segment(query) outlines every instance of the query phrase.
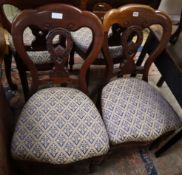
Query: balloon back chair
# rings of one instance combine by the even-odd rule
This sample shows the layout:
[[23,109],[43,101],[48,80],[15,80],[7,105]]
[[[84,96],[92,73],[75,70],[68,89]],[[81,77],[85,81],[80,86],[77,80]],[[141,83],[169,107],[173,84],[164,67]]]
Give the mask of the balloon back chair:
[[[167,44],[171,33],[171,21],[167,15],[150,7],[143,5],[128,5],[115,9],[111,10],[104,15],[103,26],[105,36],[103,48],[104,54],[107,58],[108,72],[108,78],[110,81],[113,76],[117,77],[105,85],[102,91],[101,98],[101,103],[102,115],[109,137],[110,141],[113,146],[120,144],[137,143],[149,144],[155,140],[155,143],[165,136],[173,131],[182,125],[181,121],[174,110],[161,94],[153,87],[148,83],[148,73],[152,63],[163,50]],[[143,31],[145,29],[155,24],[161,25],[163,33],[160,41],[154,52],[145,59],[141,66],[136,66],[136,62],[135,58],[138,50],[141,46],[144,38]],[[108,39],[107,37],[109,29],[114,23],[125,29],[122,34],[121,39],[123,50],[123,58],[120,63],[120,68],[117,73],[113,73],[113,60],[108,48]],[[141,74],[142,80],[138,78],[129,76],[133,74]]]
[[[111,0],[88,0],[86,4],[86,9],[93,12],[94,13],[98,16],[99,16],[102,21],[105,13],[109,10],[113,8],[116,8],[130,3],[145,4],[151,6],[151,7],[156,9],[159,7],[161,0],[154,0],[150,1],[142,0],[137,1],[133,0],[128,1],[128,0],[121,1],[117,0],[109,1]],[[121,60],[122,54],[122,49],[120,41],[120,36],[122,33],[123,29],[116,24],[114,24],[111,28],[109,34],[108,33],[109,48],[112,55],[113,60],[115,64],[119,63],[120,58]],[[92,36],[90,31],[87,29],[83,28],[83,29],[73,34],[73,37],[75,41],[75,51],[84,59],[87,54],[88,49],[89,51],[89,47],[91,44],[91,40]],[[98,59],[97,59],[94,64],[99,65],[106,65],[103,53],[102,52],[98,55]],[[72,64],[74,63],[73,61]]]
[[117,8],[127,4],[143,4],[148,5],[155,9],[159,9],[158,8],[160,4],[161,0],[153,0],[149,1],[143,0],[122,0],[124,1],[116,0],[111,0],[113,1],[107,0],[88,0],[86,4],[86,9],[95,13],[100,17],[102,18],[103,16],[107,11],[112,9],[113,8]]
[[[102,25],[98,18],[93,14],[85,11],[81,11],[75,7],[59,3],[43,6],[37,9],[24,11],[14,20],[12,27],[12,35],[16,50],[22,60],[30,72],[32,78],[30,96],[22,110],[17,123],[12,141],[12,146],[11,150],[13,158],[19,160],[18,162],[36,162],[55,165],[71,165],[82,160],[88,160],[106,154],[109,148],[108,137],[104,124],[96,107],[87,95],[89,95],[86,79],[87,71],[94,60],[96,59],[103,42],[103,34]],[[49,79],[41,81],[38,76],[38,72],[37,68],[24,47],[23,40],[23,30],[28,26],[33,26],[47,33],[46,40],[47,49],[54,64],[54,68]],[[93,44],[90,53],[83,63],[78,76],[72,75],[67,67],[67,62],[73,45],[73,41],[71,36],[71,32],[75,31],[84,26],[90,28],[93,33]],[[54,87],[38,90],[39,85],[48,81],[58,84],[63,84],[64,87]],[[62,42],[58,44],[53,42],[55,37],[59,38]],[[80,90],[74,88],[76,84]],[[65,87],[71,85],[71,87]]]
[[[12,22],[15,17],[23,10],[28,9],[32,9],[37,8],[40,6],[52,3],[58,3],[58,2],[70,4],[75,6],[79,6],[80,2],[81,1],[75,0],[77,1],[67,0],[69,1],[61,0],[63,1],[57,0],[52,0],[28,1],[6,0],[2,0],[0,3],[0,19],[4,28],[10,33],[9,38],[9,43],[10,49],[9,54],[5,54],[5,64],[6,70],[5,68],[7,79],[11,89],[15,89],[17,88],[15,84],[13,82],[11,78],[11,69],[12,55],[14,56],[17,63],[17,66],[22,83],[22,87],[24,92],[25,98],[26,100],[28,97],[28,86],[25,74],[26,68],[22,63],[18,56],[12,40],[11,31]],[[44,45],[46,33],[37,29],[31,26],[25,30],[24,35],[24,42],[26,47],[29,52],[29,54],[32,58],[32,59],[36,64],[39,70],[50,70],[52,65],[49,57],[48,56],[47,52],[45,52],[45,45]],[[10,5],[17,8],[13,14],[12,12],[12,16],[8,16],[6,9],[7,5]]]

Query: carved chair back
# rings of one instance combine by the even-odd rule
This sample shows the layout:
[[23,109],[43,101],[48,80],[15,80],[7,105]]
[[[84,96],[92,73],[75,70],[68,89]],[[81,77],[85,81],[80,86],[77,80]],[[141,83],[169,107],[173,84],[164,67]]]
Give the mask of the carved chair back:
[[[104,43],[103,48],[107,62],[108,68],[108,76],[111,77],[113,70],[113,63],[108,47],[108,33],[109,29],[112,25],[116,24],[125,29],[120,37],[121,44],[123,48],[123,54],[122,58],[120,62],[120,68],[117,73],[120,77],[124,74],[137,74],[135,73],[143,74],[143,80],[148,81],[148,72],[151,65],[158,56],[163,50],[166,46],[171,34],[171,21],[167,15],[148,6],[144,5],[127,5],[121,7],[117,9],[109,10],[104,17],[103,23],[104,37]],[[149,30],[151,26],[156,24],[162,26],[162,36],[158,45],[152,54],[149,55],[147,59],[146,58],[141,66],[137,66],[135,60],[138,49],[142,49],[142,44],[144,40],[144,31],[147,27]]]
[[[1,1],[0,2],[0,21],[1,21],[4,28],[10,33],[11,33],[11,28],[13,19],[21,12],[21,10],[38,8],[40,6],[52,3],[64,2],[70,4],[77,6],[79,5],[80,1],[78,0],[74,1],[70,0],[46,0],[34,1],[26,0],[28,1],[20,0],[22,1],[14,0],[3,0]],[[35,61],[39,70],[50,70],[52,67],[50,62],[50,59],[46,56],[45,60],[40,61],[40,60],[45,54],[45,52],[40,52],[46,50],[46,48],[44,44],[45,42],[45,38],[47,34],[45,31],[41,31],[34,26],[29,26],[25,32],[24,33],[24,40],[26,47],[27,50],[32,51],[41,51],[39,52],[33,52],[29,53],[36,56],[33,61]],[[27,81],[24,75],[27,69],[21,62],[14,46],[14,44],[12,41],[12,36],[10,35],[8,36],[9,42],[10,50],[13,51],[8,53],[5,58],[5,71],[8,83],[11,89],[15,90],[17,87],[13,82],[13,81],[11,77],[11,70],[12,54],[13,54],[16,61],[18,71],[20,76],[22,87],[24,94],[26,100],[28,97],[27,93],[29,88],[28,89]],[[8,12],[6,9],[6,5],[10,5],[17,8],[18,9],[14,10],[12,14],[8,14]]]
[[[90,11],[95,11],[97,14],[101,14],[99,15],[105,14],[101,12],[105,12],[113,8],[117,8],[124,5],[133,3],[136,4],[143,4],[148,5],[155,9],[157,9],[159,7],[161,0],[152,0],[148,1],[144,0],[115,0],[109,1],[111,0],[88,0],[87,2],[86,9]],[[100,13],[99,12],[100,10]]]
[[79,6],[80,2],[79,0],[73,0],[75,1],[71,0],[41,0],[37,1],[25,0],[27,1],[21,0],[22,1],[14,0],[1,0],[0,3],[0,19],[4,28],[6,28],[10,33],[11,31],[11,24],[7,17],[5,13],[4,6],[5,5],[11,5],[15,7],[16,7],[21,10],[28,9],[32,9],[40,7],[40,6],[52,3],[65,3],[70,4],[75,6]]
[[[88,0],[86,4],[86,9],[93,12],[102,19],[103,19],[103,17],[107,11],[112,9],[113,8],[117,8],[127,4],[143,4],[148,5],[155,9],[157,9],[159,7],[161,0],[152,0],[148,1],[144,0],[111,0],[113,1],[107,0]],[[118,45],[118,38],[120,34],[121,32],[122,34],[122,28],[118,27],[117,25],[113,25],[112,28],[112,33],[109,37],[109,41],[110,45]]]
[[[11,5],[19,9],[20,10],[28,9],[32,9],[40,7],[40,6],[52,3],[58,3],[58,2],[70,4],[75,6],[79,6],[80,2],[79,0],[74,1],[70,0],[49,0],[31,1],[26,1],[8,0],[2,0],[0,3],[0,19],[2,22],[3,27],[8,30],[9,33],[11,33],[11,21],[9,21],[6,12],[5,14],[5,10],[4,6],[7,5]],[[30,46],[26,48],[28,49],[35,50],[44,50],[44,47],[41,46],[44,41],[46,33],[41,35],[39,33],[38,29],[35,28],[30,26],[31,33],[29,31],[27,36],[29,39],[29,36],[32,33],[35,38],[35,39],[30,42],[27,46]]]
[[[90,12],[80,10],[75,7],[68,5],[58,3],[60,4],[54,4],[43,6],[34,10],[25,10],[17,17],[13,23],[12,28],[13,42],[14,40],[15,47],[20,57],[28,68],[31,74],[32,79],[30,95],[34,93],[38,88],[41,83],[38,77],[38,73],[36,67],[33,63],[26,51],[23,42],[23,32],[27,26],[34,26],[42,31],[46,31],[46,46],[54,65],[53,67],[52,73],[49,80],[52,82],[62,84],[66,84],[71,82],[78,83],[80,89],[87,94],[88,90],[86,80],[86,75],[89,68],[96,58],[102,46],[103,40],[103,34],[102,25],[98,17]],[[78,77],[71,76],[67,65],[72,47],[74,44],[70,33],[80,29],[80,28],[84,27],[88,27],[92,31],[93,37],[92,47],[88,56],[84,62],[80,70]],[[53,41],[58,36],[59,42],[55,44]]]

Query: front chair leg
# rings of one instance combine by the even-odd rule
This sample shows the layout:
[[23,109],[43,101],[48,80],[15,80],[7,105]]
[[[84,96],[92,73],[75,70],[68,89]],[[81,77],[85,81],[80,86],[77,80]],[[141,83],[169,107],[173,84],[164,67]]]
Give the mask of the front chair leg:
[[69,63],[71,72],[73,69],[74,61],[74,57],[75,51],[76,50],[72,49],[70,54],[70,58]]
[[18,54],[15,54],[15,59],[18,71],[19,71],[19,75],[21,80],[22,87],[24,95],[25,101],[27,101],[29,97],[29,90],[28,81],[27,79],[25,67],[23,63],[19,57]]
[[89,173],[94,173],[96,170],[96,166],[97,166],[101,165],[106,158],[106,156],[109,156],[107,154],[99,157],[97,157],[95,158],[90,161],[89,168]]

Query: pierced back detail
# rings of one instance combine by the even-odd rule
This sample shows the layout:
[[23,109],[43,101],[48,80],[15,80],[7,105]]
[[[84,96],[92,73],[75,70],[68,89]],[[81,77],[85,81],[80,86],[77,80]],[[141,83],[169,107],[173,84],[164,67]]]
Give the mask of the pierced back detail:
[[[27,53],[23,41],[23,32],[27,26],[31,26],[35,27],[39,30],[47,33],[46,37],[46,42],[47,50],[50,54],[54,69],[49,80],[55,83],[61,83],[78,82],[79,88],[87,94],[88,90],[86,80],[86,75],[87,71],[96,58],[101,48],[103,41],[103,36],[102,25],[100,21],[97,16],[89,12],[80,10],[75,7],[68,5],[58,3],[60,4],[54,4],[46,5],[34,10],[24,10],[14,21],[12,25],[12,35],[16,50],[20,57],[28,68],[31,74],[32,79],[31,88],[31,95],[36,91],[41,83],[38,77],[38,73],[36,67]],[[80,70],[79,76],[73,78],[69,69],[67,63],[70,57],[70,53],[74,44],[70,33],[80,29],[82,27],[86,27],[90,28],[93,34],[93,43],[89,53]],[[58,41],[54,42],[54,37],[58,37]]]
[[[55,67],[54,68],[54,77],[57,78],[61,75],[66,78],[67,77],[68,79],[68,68],[66,64],[67,64],[69,57],[71,51],[73,46],[73,43],[70,32],[62,28],[57,28],[50,31],[47,36],[47,48],[50,54],[51,58],[54,63]],[[54,46],[54,39],[57,35],[59,39],[59,43]]]
[[[113,9],[107,12],[104,17],[103,24],[105,35],[104,41],[105,41],[110,27],[116,24],[120,26],[123,30],[121,37],[121,42],[123,49],[123,54],[121,60],[120,70],[119,75],[128,74],[134,74],[139,73],[143,74],[143,80],[148,80],[148,72],[151,65],[157,57],[163,50],[167,44],[171,33],[171,22],[168,16],[160,11],[156,11],[152,8],[145,5],[140,5],[135,4],[123,6],[117,9]],[[138,67],[135,63],[134,58],[137,52],[140,47],[142,48],[142,43],[144,38],[143,35],[143,30],[147,28],[150,30],[150,27],[155,24],[159,25],[163,28],[163,33],[159,44],[156,48],[154,52],[148,57],[143,66]],[[106,57],[108,64],[113,64],[112,59],[108,51],[107,51]],[[109,71],[110,77],[113,71],[112,68],[113,66],[110,66]],[[106,51],[108,48],[108,44],[104,42],[104,47]],[[133,41],[135,35],[135,41]]]
[[[11,31],[11,24],[8,20],[5,14],[3,7],[3,5],[12,5],[16,7],[21,10],[30,9],[32,9],[40,7],[40,6],[52,3],[60,3],[60,0],[40,0],[36,1],[28,0],[1,0],[0,3],[0,18],[2,22],[4,28],[8,30],[10,33]],[[75,6],[79,6],[80,4],[80,0],[61,0],[61,3],[65,3],[70,4]]]

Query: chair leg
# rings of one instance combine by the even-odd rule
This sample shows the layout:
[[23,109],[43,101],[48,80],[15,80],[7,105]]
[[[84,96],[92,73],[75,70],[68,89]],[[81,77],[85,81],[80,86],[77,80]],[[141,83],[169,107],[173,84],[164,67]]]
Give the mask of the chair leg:
[[103,162],[105,159],[107,155],[103,155],[103,156],[95,158],[90,161],[89,168],[89,173],[94,173],[96,169],[96,166],[98,166],[103,163]]
[[88,173],[94,173],[95,171],[95,166],[92,162],[89,164],[89,168]]
[[173,131],[166,133],[166,134],[161,137],[160,137],[152,142],[149,148],[149,150],[153,150],[159,147],[162,142],[163,141],[168,139],[174,132],[175,131]]
[[182,136],[182,127],[177,133],[168,140],[166,140],[168,141],[161,146],[163,147],[161,147],[155,152],[155,156],[157,157],[161,156],[162,152],[163,153],[178,141]]
[[17,90],[17,85],[13,83],[11,75],[11,69],[12,57],[12,53],[10,52],[9,54],[4,56],[5,71],[6,76],[7,80],[8,83],[10,88],[12,89],[10,90]]
[[27,101],[29,96],[29,92],[28,81],[27,79],[25,67],[23,63],[20,59],[18,55],[16,54],[14,55],[17,66],[18,72],[19,70],[19,74],[21,81],[22,87],[24,95],[25,101]]
[[177,41],[179,37],[182,30],[182,11],[181,9],[181,13],[179,25],[175,33],[171,36],[170,41],[170,43],[175,44]]
[[160,87],[163,85],[164,81],[163,77],[161,75],[161,77],[157,83],[157,86]]
[[[149,33],[148,37],[145,43],[139,56],[137,61],[136,62],[136,66],[141,66],[142,63],[144,59],[150,48],[151,43],[151,39],[152,37],[150,33]],[[131,77],[136,77],[136,73],[132,73],[134,74],[131,74]]]
[[70,58],[69,63],[71,72],[73,70],[74,60],[74,56],[75,50],[73,48],[70,54]]
[[140,55],[136,63],[137,66],[141,66],[142,63],[145,57],[148,52],[149,48],[150,50],[151,41],[152,43],[151,39],[152,37],[150,33],[149,34],[149,35],[144,45]]

